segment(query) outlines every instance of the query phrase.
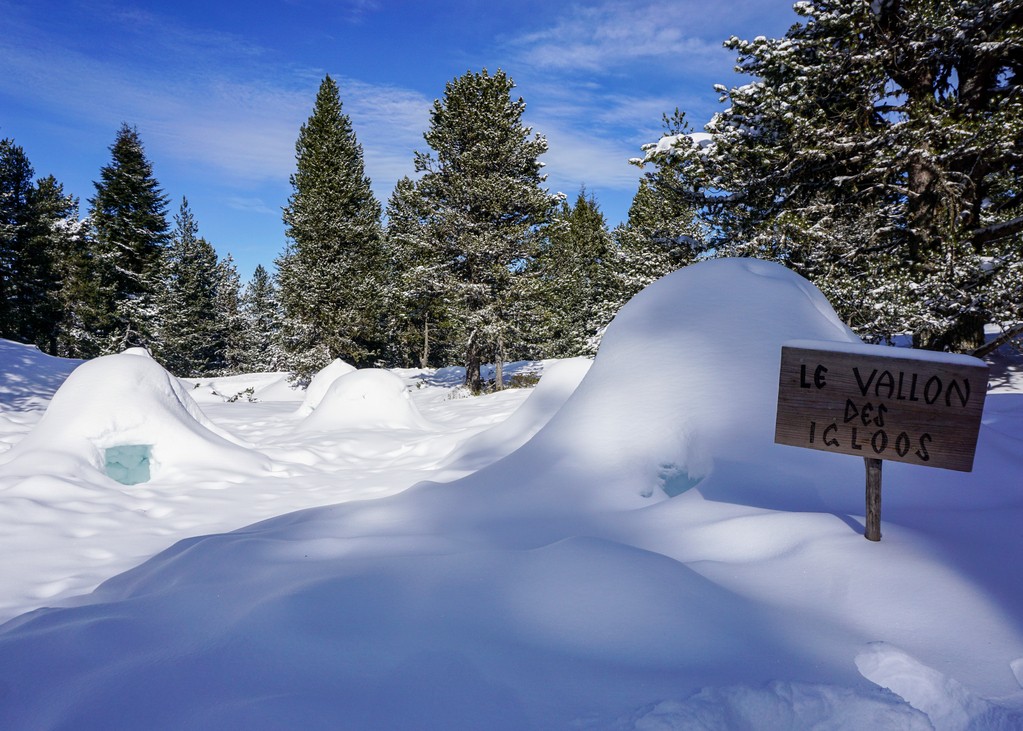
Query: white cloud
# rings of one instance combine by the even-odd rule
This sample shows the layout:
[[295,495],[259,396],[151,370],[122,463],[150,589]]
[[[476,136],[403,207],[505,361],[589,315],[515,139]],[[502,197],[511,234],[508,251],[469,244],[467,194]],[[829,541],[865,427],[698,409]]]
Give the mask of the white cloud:
[[282,213],[279,207],[274,207],[266,203],[262,198],[254,197],[230,196],[227,200],[227,205],[232,209],[244,212],[257,214],[278,216]]
[[687,112],[692,129],[699,130],[720,107],[712,84],[730,78],[735,56],[721,45],[732,32],[742,35],[745,22],[756,28],[767,12],[777,13],[776,0],[734,0],[728,3],[707,3],[703,0],[651,0],[642,3],[619,0],[605,0],[563,7],[551,26],[506,41],[507,64],[528,104],[526,117],[536,130],[549,136],[551,150],[546,157],[552,181],[564,174],[569,181],[585,182],[589,186],[634,191],[640,173],[627,159],[638,156],[641,145],[661,136],[663,115],[679,108]]
[[594,133],[589,134],[555,120],[539,117],[535,121],[538,130],[548,138],[549,150],[541,159],[546,165],[544,172],[548,175],[547,186],[553,191],[563,192],[571,196],[584,184],[590,188],[598,187],[633,193],[641,173],[637,168],[628,164],[628,159],[637,155],[628,142]]
[[[518,38],[510,44],[517,52],[521,60],[543,68],[584,72],[606,72],[627,64],[660,60],[682,60],[690,67],[718,66],[730,56],[720,47],[724,38],[715,31],[717,24],[705,3],[688,0],[659,1],[642,4],[615,1],[573,6],[565,11],[551,27]],[[735,3],[717,3],[730,9],[735,10]]]
[[413,152],[428,148],[422,136],[429,124],[429,114],[433,99],[415,91],[395,86],[367,84],[353,79],[337,78],[344,111],[350,116],[358,140],[362,146],[367,173],[372,179],[376,193],[384,203],[399,178],[413,173]]
[[[97,55],[53,42],[44,29],[24,25],[0,36],[0,94],[10,94],[63,118],[68,128],[94,127],[110,142],[122,121],[137,126],[157,170],[172,166],[201,169],[235,184],[287,179],[294,168],[294,144],[300,127],[312,110],[322,71],[276,63],[263,50],[229,34],[200,32],[174,26],[161,18],[141,11],[118,11],[110,19],[122,27],[123,48],[117,53]],[[421,146],[431,99],[395,86],[379,86],[338,77],[343,103],[363,146],[370,176],[391,183],[411,171],[412,150]],[[131,47],[145,38],[146,52],[133,63],[123,63],[123,55],[137,52]]]

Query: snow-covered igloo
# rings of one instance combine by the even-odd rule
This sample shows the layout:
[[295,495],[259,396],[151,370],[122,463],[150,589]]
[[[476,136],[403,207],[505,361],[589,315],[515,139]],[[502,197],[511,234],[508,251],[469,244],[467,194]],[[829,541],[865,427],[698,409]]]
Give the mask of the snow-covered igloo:
[[300,417],[306,417],[317,407],[332,384],[339,378],[357,370],[354,366],[338,358],[334,360],[313,376],[306,390],[303,402],[294,415]]
[[197,470],[228,469],[232,472],[262,472],[269,469],[269,460],[234,436],[210,422],[180,382],[143,351],[136,349],[119,354],[101,357],[85,362],[73,371],[52,398],[48,408],[32,432],[0,458],[13,470],[23,469],[43,474],[72,470],[81,477],[92,468],[123,484],[136,484],[152,478],[173,479],[194,475]]
[[408,388],[402,379],[389,371],[381,369],[360,369],[342,376],[333,381],[314,410],[300,423],[303,430],[323,431],[367,428],[382,429],[425,429],[430,426],[412,401]]

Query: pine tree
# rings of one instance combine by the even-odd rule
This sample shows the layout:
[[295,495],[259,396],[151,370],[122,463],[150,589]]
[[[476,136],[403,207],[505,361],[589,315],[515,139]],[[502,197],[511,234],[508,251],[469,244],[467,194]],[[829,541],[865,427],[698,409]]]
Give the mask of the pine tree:
[[50,354],[58,353],[76,304],[66,296],[69,280],[74,274],[71,266],[75,259],[76,249],[84,245],[84,223],[78,219],[78,200],[73,196],[64,194],[62,185],[51,175],[38,180],[31,194],[32,219],[28,233],[28,248],[33,254],[26,271],[21,275],[31,292],[29,296],[33,304],[24,320],[26,327],[24,338]]
[[363,155],[347,115],[343,113],[337,85],[328,75],[320,85],[312,115],[302,127],[296,144],[296,171],[291,177],[293,192],[283,213],[289,244],[277,262],[279,295],[283,314],[283,343],[289,368],[301,378],[307,378],[338,356],[356,364],[369,364],[380,349],[380,296],[383,268],[381,207],[371,191],[369,178],[364,173]]
[[60,324],[55,355],[67,358],[91,358],[101,354],[103,342],[93,324],[100,320],[99,313],[104,311],[105,299],[100,285],[96,254],[89,235],[89,220],[79,218],[78,200],[72,196],[66,196],[64,212],[52,221],[52,234],[61,241],[58,258],[61,283],[58,295],[61,311]]
[[34,257],[29,242],[32,219],[32,180],[34,171],[22,148],[9,139],[2,139],[0,143],[0,337],[18,340],[25,340],[29,327],[26,321],[33,305],[31,284],[26,281],[26,270],[32,268],[31,261]]
[[446,271],[437,249],[428,235],[426,207],[414,181],[405,176],[397,183],[388,203],[385,242],[390,275],[387,287],[386,328],[390,361],[397,365],[406,367],[414,365],[424,368],[434,365],[442,365],[451,354],[452,325],[444,297]]
[[215,270],[216,290],[214,305],[214,311],[216,320],[215,329],[218,346],[218,357],[213,372],[220,375],[232,375],[240,373],[245,367],[247,343],[247,331],[245,319],[241,304],[241,289],[240,278],[232,256],[229,254],[217,263]]
[[582,188],[573,206],[564,201],[546,229],[547,235],[529,269],[534,293],[532,299],[539,312],[531,320],[541,325],[539,354],[543,357],[569,357],[595,354],[602,333],[622,303],[616,270],[619,260],[604,218],[595,199]]
[[167,255],[163,286],[158,301],[158,308],[162,315],[158,343],[153,355],[170,371],[180,377],[197,377],[213,373],[223,368],[222,327],[217,307],[219,285],[217,253],[206,240],[199,236],[198,225],[189,207],[187,199],[183,197],[175,222]]
[[77,219],[77,202],[73,197],[64,195],[62,186],[50,175],[32,183],[34,171],[23,150],[8,139],[0,140],[0,336],[32,344],[49,353],[56,353],[65,315],[65,302],[61,296],[68,272],[66,263],[81,232]]
[[91,200],[90,216],[101,305],[87,326],[95,332],[104,352],[115,352],[130,346],[155,346],[154,337],[158,313],[155,300],[163,279],[164,255],[168,244],[167,201],[156,180],[136,129],[125,124],[120,129],[110,150],[112,155],[111,163],[101,168],[99,181],[94,183],[96,194]]
[[704,235],[693,208],[668,191],[654,186],[650,179],[642,178],[629,210],[627,221],[616,228],[614,235],[620,257],[619,273],[623,295],[626,300],[651,283],[671,272],[689,265],[704,251]]
[[440,280],[460,334],[459,339],[466,367],[466,385],[476,393],[483,388],[480,366],[492,359],[500,367],[518,324],[509,315],[522,289],[520,273],[535,249],[538,227],[546,220],[557,201],[540,187],[544,180],[538,158],[547,150],[546,140],[521,123],[525,102],[510,98],[514,83],[502,70],[491,76],[485,69],[479,73],[470,72],[446,84],[444,97],[434,102],[429,130],[423,135],[433,154],[416,153],[416,171],[424,173],[418,186],[428,212],[427,231],[446,269]]
[[243,367],[246,372],[278,371],[282,364],[282,355],[280,345],[280,313],[275,285],[267,270],[261,265],[257,265],[249,282],[245,288],[240,301],[241,311],[244,320],[245,340]]
[[739,53],[738,69],[757,78],[754,83],[721,92],[730,105],[707,125],[714,141],[704,148],[682,134],[648,149],[648,159],[659,165],[658,181],[701,208],[720,253],[773,257],[818,282],[843,316],[867,338],[890,339],[896,332],[912,332],[919,347],[967,351],[981,345],[984,322],[1000,322],[1008,335],[1020,332],[1023,310],[1023,203],[1018,172],[1023,156],[1023,10],[1018,3],[983,0],[818,0],[795,5],[803,19],[781,39],[730,40],[726,45]]

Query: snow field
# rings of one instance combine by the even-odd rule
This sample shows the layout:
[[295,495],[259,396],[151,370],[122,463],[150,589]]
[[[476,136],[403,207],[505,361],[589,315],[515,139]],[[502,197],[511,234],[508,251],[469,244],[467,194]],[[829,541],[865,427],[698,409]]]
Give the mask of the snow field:
[[[420,420],[410,429],[404,395],[382,374],[340,375],[327,386],[309,415],[295,414],[297,401],[203,403],[208,420],[234,441],[210,434],[194,457],[143,485],[119,486],[96,470],[77,440],[84,426],[58,430],[43,460],[35,431],[17,440],[21,408],[4,427],[12,437],[0,478],[4,540],[40,574],[0,576],[17,597],[12,613],[48,602],[28,593],[48,584],[59,607],[20,615],[0,629],[0,726],[5,728],[308,729],[1023,729],[1023,569],[1016,560],[1023,542],[1023,418],[1012,386],[989,392],[974,473],[887,464],[881,543],[862,539],[863,467],[857,459],[772,444],[780,345],[796,338],[856,344],[817,289],[780,266],[743,260],[715,260],[687,268],[652,285],[618,313],[593,364],[556,364],[532,395],[513,391],[479,399],[451,399],[443,374],[401,374]],[[61,531],[96,531],[88,548],[108,580],[90,596],[69,597],[86,588],[84,557]],[[254,461],[202,462],[220,439]],[[384,421],[360,427],[352,417],[356,394]],[[95,403],[96,412],[116,414],[127,401],[119,389]],[[157,438],[184,419],[156,410]],[[142,519],[137,507],[146,500],[170,513]],[[33,532],[16,533],[26,515],[37,522]],[[112,416],[94,416],[82,424],[111,425]],[[321,428],[304,428],[323,405]],[[183,400],[172,386],[161,403]]]

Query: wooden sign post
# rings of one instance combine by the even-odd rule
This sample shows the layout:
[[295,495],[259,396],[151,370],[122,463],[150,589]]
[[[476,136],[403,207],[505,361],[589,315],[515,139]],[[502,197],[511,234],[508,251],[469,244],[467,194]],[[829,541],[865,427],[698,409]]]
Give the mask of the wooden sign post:
[[866,539],[880,541],[880,515],[882,459],[962,471],[971,471],[987,387],[987,364],[969,356],[879,346],[817,341],[795,341],[782,346],[775,443],[864,457],[866,468]]

